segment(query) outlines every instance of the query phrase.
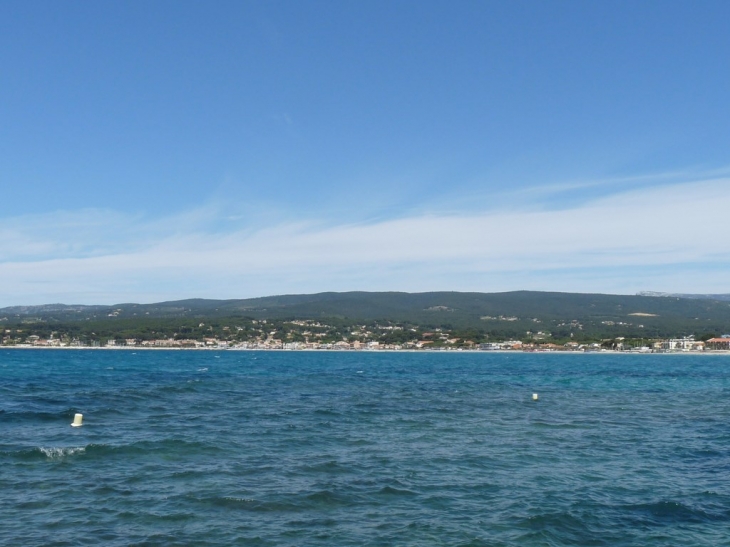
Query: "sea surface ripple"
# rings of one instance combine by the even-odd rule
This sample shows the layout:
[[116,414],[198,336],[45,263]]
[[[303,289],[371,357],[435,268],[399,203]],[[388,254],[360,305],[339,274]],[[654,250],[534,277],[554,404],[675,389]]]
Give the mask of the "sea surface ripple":
[[[730,545],[730,358],[724,356],[450,353],[128,351],[0,350],[0,545],[277,546],[424,546],[605,546]],[[76,412],[84,413],[84,427],[69,427]]]

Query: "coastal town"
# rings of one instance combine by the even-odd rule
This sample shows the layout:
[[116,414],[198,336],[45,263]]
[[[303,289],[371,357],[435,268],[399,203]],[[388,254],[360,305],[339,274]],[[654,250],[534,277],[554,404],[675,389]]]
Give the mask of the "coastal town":
[[730,300],[648,296],[595,295],[532,292],[496,293],[373,293],[361,292],[274,296],[244,300],[213,300],[197,299],[146,304],[88,305],[54,304],[0,308],[0,347],[13,348],[169,349],[216,350],[337,351],[411,351],[486,352],[490,351],[557,352],[706,353],[730,351]]
[[4,329],[0,347],[19,348],[117,349],[264,350],[293,351],[514,351],[529,352],[620,352],[645,353],[730,352],[730,338],[728,334],[697,339],[693,336],[664,339],[655,339],[618,337],[596,340],[558,342],[546,340],[550,333],[526,331],[523,339],[485,341],[483,336],[476,335],[471,339],[463,334],[440,328],[429,330],[392,324],[350,325],[348,332],[342,332],[343,328],[316,321],[303,320],[274,323],[253,320],[246,326],[228,326],[197,324],[198,337],[189,332],[176,332],[166,336],[154,336],[154,331],[140,337],[104,336],[93,333],[89,336],[79,337],[52,330],[48,336],[37,334],[28,328]]

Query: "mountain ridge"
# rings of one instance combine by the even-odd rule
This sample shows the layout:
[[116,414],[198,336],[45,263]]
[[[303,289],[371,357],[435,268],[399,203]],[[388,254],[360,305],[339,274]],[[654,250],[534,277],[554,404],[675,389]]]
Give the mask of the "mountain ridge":
[[638,295],[611,295],[596,293],[575,293],[532,291],[516,291],[492,293],[445,291],[411,293],[395,291],[385,292],[351,291],[280,295],[243,299],[209,299],[195,298],[146,304],[129,303],[110,305],[73,305],[55,304],[0,308],[0,320],[7,325],[14,323],[77,324],[82,321],[105,324],[112,321],[134,324],[156,322],[204,321],[223,318],[242,318],[276,320],[336,320],[342,323],[385,321],[415,325],[431,328],[466,328],[495,333],[502,332],[505,336],[528,332],[548,332],[555,337],[564,337],[580,331],[606,335],[643,337],[730,332],[730,303],[722,300]]

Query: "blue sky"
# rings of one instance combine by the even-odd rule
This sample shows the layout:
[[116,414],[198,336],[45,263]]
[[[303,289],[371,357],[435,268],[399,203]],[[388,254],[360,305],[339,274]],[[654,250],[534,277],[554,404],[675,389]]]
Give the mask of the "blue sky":
[[83,303],[146,302],[195,296],[229,298],[331,290],[556,290],[621,293],[649,290],[688,292],[730,292],[730,248],[726,217],[730,207],[730,69],[730,5],[726,2],[617,2],[246,1],[5,2],[0,12],[0,305],[58,302]]

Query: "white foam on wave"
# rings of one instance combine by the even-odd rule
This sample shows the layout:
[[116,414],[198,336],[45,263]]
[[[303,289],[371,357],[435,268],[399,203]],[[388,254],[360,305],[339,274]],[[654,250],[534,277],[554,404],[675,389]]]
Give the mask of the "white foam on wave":
[[53,447],[47,448],[43,447],[39,447],[39,451],[45,455],[49,459],[58,459],[79,454],[83,454],[87,448],[83,447]]

